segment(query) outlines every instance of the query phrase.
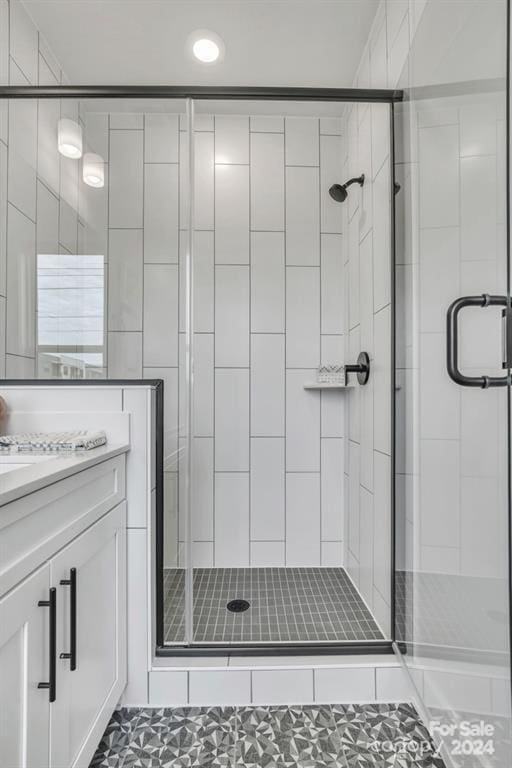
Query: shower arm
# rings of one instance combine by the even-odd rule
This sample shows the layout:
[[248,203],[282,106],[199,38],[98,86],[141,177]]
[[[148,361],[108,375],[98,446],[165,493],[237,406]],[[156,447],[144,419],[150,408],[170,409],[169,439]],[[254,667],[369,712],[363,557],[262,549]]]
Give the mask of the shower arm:
[[355,372],[357,375],[359,385],[365,385],[368,381],[370,373],[370,359],[367,352],[361,352],[358,356],[356,364],[349,364],[344,366],[345,374],[345,385],[348,386],[348,375]]
[[354,177],[350,179],[342,185],[345,189],[349,187],[351,185],[355,183],[359,184],[361,187],[364,185],[365,177],[365,176],[366,175],[362,174],[358,177]]

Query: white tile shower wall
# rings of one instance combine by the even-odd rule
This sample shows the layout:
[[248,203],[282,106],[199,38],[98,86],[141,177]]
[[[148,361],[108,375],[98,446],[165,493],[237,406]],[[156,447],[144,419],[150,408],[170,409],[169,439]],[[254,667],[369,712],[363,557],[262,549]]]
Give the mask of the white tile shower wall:
[[[305,392],[302,387],[319,363],[343,362],[343,231],[341,209],[328,197],[327,186],[340,177],[343,155],[342,120],[309,118],[199,117],[196,130],[195,339],[194,451],[200,485],[195,494],[194,542],[210,550],[215,566],[228,560],[215,536],[224,523],[228,553],[230,533],[243,541],[244,564],[340,565],[343,558],[343,442],[345,437],[343,395]],[[2,221],[0,247],[0,297],[6,309],[7,376],[35,375],[35,253],[48,251],[104,253],[107,272],[105,334],[107,374],[111,378],[162,377],[166,383],[166,479],[168,516],[177,523],[178,422],[184,423],[186,395],[183,376],[185,316],[186,182],[187,134],[177,115],[80,112],[87,148],[105,156],[106,183],[104,190],[91,190],[79,182],[77,165],[60,158],[55,147],[55,122],[62,113],[79,118],[75,103],[44,101],[40,105],[18,102],[10,105],[8,124],[2,117],[0,140],[0,214]],[[43,41],[32,50],[38,35],[16,0],[16,11],[11,29],[11,59],[2,62],[0,71],[13,82],[61,82],[62,76]],[[236,472],[248,475],[236,488],[248,519],[234,527],[230,523],[233,513],[216,486],[217,473],[227,489]],[[302,474],[308,493],[312,544],[300,547],[300,527],[309,510],[291,505],[285,488],[299,488]],[[185,527],[178,525],[177,539],[166,538],[166,565],[176,565]],[[259,440],[276,459],[269,484],[256,445]],[[0,0],[3,15],[9,10],[6,0]]]
[[[60,157],[56,144],[56,125],[65,108],[59,100],[35,101],[3,102],[0,106],[0,285],[2,340],[0,344],[0,370],[10,377],[34,377],[36,370],[36,253],[76,253],[84,221],[78,216],[78,177],[76,165]],[[65,77],[53,55],[19,0],[0,0],[0,83],[7,85],[58,85],[65,81]]]
[[[214,566],[284,566],[341,565],[343,560],[343,455],[344,433],[343,394],[306,392],[302,385],[313,377],[319,363],[343,362],[343,243],[341,210],[326,194],[325,186],[340,177],[343,151],[341,120],[321,121],[316,118],[202,116],[195,133],[197,197],[195,247],[195,444],[211,438],[215,472],[202,475],[210,493],[201,494],[201,511],[194,512],[193,541],[210,545]],[[180,145],[183,149],[187,143],[182,129]]]
[[[348,306],[349,333],[345,337],[345,357],[355,360],[359,351],[368,351],[371,362],[371,377],[366,387],[352,393],[346,407],[349,441],[346,457],[346,480],[348,488],[348,507],[345,517],[344,549],[349,572],[385,633],[389,633],[391,597],[389,574],[391,543],[391,307],[391,244],[390,239],[391,201],[389,109],[387,105],[361,104],[348,109],[345,129],[348,139],[344,156],[345,177],[365,175],[364,188],[352,187],[343,210],[343,229],[349,233],[345,246],[344,260],[345,301]],[[359,87],[388,87],[388,37],[384,3],[378,12],[353,85]],[[394,35],[401,26],[396,19],[389,28]]]
[[[410,533],[414,529],[414,563],[411,543],[407,564],[417,570],[494,578],[503,573],[503,555],[499,543],[502,535],[499,510],[503,508],[503,445],[499,442],[505,417],[498,393],[463,390],[448,378],[444,364],[446,309],[455,297],[466,294],[503,293],[504,267],[505,180],[498,169],[507,165],[503,162],[505,114],[501,95],[476,94],[461,98],[429,100],[413,105],[397,123],[397,177],[406,200],[402,218],[402,205],[398,207],[397,230],[398,254],[397,277],[402,304],[398,308],[398,379],[400,404],[399,414],[408,421],[401,427],[397,467],[409,504],[404,513]],[[407,3],[390,1],[381,3],[368,43],[371,83],[363,81],[365,68],[361,65],[358,84],[389,86],[414,87],[416,74],[414,38],[423,14],[427,24],[440,22],[434,2],[411,0]],[[498,313],[470,312],[462,321],[461,335],[465,340],[460,353],[462,365],[470,372],[498,373],[500,359]],[[376,114],[372,116],[372,159],[376,168],[384,163],[383,132]],[[479,499],[492,498],[492,523],[482,526],[474,511]],[[375,405],[374,426],[381,453],[387,439],[381,406]],[[387,335],[383,315],[378,330],[381,339]],[[486,431],[486,450],[482,452],[481,434]],[[375,295],[375,309],[386,300]],[[377,176],[374,180],[374,199],[379,192]],[[482,192],[477,201],[472,193],[476,187]],[[468,26],[474,22],[467,7]]]

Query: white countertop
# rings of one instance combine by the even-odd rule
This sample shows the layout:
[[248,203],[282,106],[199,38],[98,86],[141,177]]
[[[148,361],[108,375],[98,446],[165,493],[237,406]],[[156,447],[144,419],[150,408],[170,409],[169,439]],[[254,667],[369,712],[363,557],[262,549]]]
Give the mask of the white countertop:
[[[108,444],[88,451],[65,454],[48,454],[32,452],[24,453],[0,453],[0,507],[51,484],[130,450],[129,444],[113,445]],[[5,465],[11,463],[27,465],[4,472]]]

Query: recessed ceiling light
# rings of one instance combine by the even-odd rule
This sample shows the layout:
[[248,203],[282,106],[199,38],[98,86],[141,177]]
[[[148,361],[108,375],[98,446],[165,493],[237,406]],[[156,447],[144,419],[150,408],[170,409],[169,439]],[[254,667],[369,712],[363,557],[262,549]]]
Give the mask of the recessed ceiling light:
[[204,64],[212,64],[222,59],[224,54],[225,48],[224,43],[218,35],[210,30],[200,29],[192,33],[189,37],[187,46],[191,52],[194,58]]

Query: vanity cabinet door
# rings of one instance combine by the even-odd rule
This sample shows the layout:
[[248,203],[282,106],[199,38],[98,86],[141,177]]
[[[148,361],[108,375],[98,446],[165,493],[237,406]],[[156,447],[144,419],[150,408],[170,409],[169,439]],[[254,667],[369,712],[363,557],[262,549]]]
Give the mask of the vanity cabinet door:
[[[57,697],[51,708],[50,737],[50,768],[87,767],[126,683],[126,504],[122,503],[82,534],[51,560],[51,584],[57,588],[59,608],[57,627]],[[73,646],[73,633],[76,637],[75,652]]]
[[[45,564],[0,600],[0,765],[12,768],[39,768],[48,765],[49,745],[49,714],[51,705],[48,688],[38,688],[39,683],[49,683],[49,641],[50,619],[49,600],[50,568]],[[46,605],[38,605],[41,600]]]

